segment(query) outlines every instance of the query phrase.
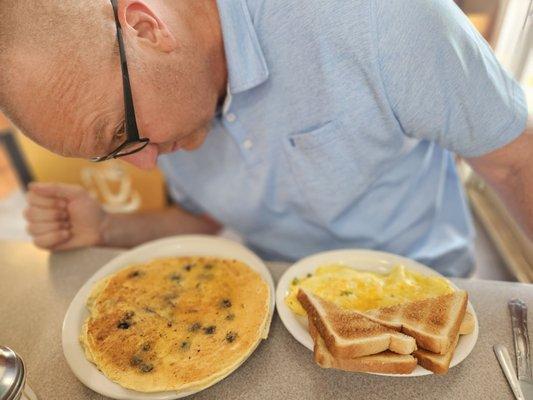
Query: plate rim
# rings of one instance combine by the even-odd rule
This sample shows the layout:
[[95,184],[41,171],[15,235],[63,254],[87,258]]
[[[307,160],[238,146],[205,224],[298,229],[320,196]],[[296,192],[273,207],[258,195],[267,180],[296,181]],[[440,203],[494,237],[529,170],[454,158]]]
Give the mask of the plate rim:
[[[299,277],[309,269],[315,269],[324,263],[323,259],[331,259],[325,262],[335,262],[332,258],[337,258],[336,263],[342,257],[359,257],[364,256],[369,257],[380,258],[385,268],[390,268],[393,263],[409,264],[406,267],[415,266],[415,270],[422,270],[429,275],[442,277],[448,280],[455,289],[460,289],[453,281],[427,266],[415,260],[392,253],[367,249],[354,249],[340,249],[316,253],[299,260],[286,269],[278,281],[276,289],[276,310],[284,326],[289,332],[301,345],[309,350],[313,351],[312,339],[307,330],[298,319],[299,317],[294,314],[285,303],[285,299],[290,283],[295,277]],[[479,334],[479,323],[477,315],[469,299],[466,309],[471,312],[474,318],[474,331],[470,334],[459,337],[459,341],[469,340],[464,344],[469,347],[460,355],[454,354],[450,365],[450,369],[464,361],[470,354],[476,345]],[[417,377],[435,374],[418,365],[411,374],[395,374],[364,372],[368,374],[395,377]],[[292,328],[296,324],[306,332],[301,333],[299,328]],[[369,271],[369,269],[359,269],[348,265],[349,267],[362,271]],[[306,270],[297,273],[300,268]]]
[[[186,397],[204,390],[226,378],[238,369],[255,351],[261,342],[266,339],[270,331],[275,305],[276,298],[274,281],[271,273],[264,261],[251,250],[241,243],[222,237],[203,235],[178,235],[154,240],[124,251],[109,260],[94,272],[80,287],[72,299],[64,315],[61,331],[61,342],[64,356],[71,370],[80,382],[93,391],[108,397],[121,400],[134,399],[171,400]],[[84,322],[88,314],[86,300],[94,284],[112,273],[128,266],[135,262],[141,262],[159,258],[187,256],[186,246],[192,243],[203,243],[207,246],[219,245],[225,247],[228,252],[232,248],[240,253],[230,257],[236,259],[248,258],[253,260],[253,265],[246,261],[248,266],[260,274],[269,287],[269,311],[265,323],[262,337],[243,360],[227,372],[218,377],[207,386],[197,389],[193,388],[186,392],[170,391],[148,393],[127,389],[112,381],[99,371],[96,366],[87,359],[79,340],[81,329],[80,320]],[[142,255],[147,251],[160,251],[170,245],[177,245],[176,255]],[[211,248],[207,254],[199,251],[189,251],[190,256],[214,256],[217,251]],[[93,381],[94,376],[105,379],[112,389],[103,388]],[[80,371],[77,364],[80,351],[82,355],[82,362],[89,371]],[[74,338],[70,332],[71,330],[77,332]],[[75,350],[76,355],[70,353],[71,348]],[[130,259],[137,256],[137,261]],[[78,349],[74,345],[74,341],[77,345]],[[227,256],[218,256],[228,258]]]

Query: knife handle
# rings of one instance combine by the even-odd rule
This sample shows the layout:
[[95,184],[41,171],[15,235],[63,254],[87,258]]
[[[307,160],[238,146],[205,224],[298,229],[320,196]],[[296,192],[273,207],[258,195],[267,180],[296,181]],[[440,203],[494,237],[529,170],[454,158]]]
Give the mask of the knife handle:
[[519,379],[529,380],[533,379],[530,357],[530,351],[528,330],[527,323],[527,305],[522,300],[516,299],[512,299],[509,303],[514,341],[517,365],[517,371]]
[[500,344],[498,344],[493,347],[496,356],[512,390],[514,395],[517,400],[525,400],[523,395],[516,375],[513,367],[509,353],[506,347]]

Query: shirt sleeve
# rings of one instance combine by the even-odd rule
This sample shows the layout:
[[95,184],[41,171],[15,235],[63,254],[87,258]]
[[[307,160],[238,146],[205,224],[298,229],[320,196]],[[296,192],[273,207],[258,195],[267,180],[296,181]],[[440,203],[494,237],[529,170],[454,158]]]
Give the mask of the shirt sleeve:
[[527,118],[527,106],[524,93],[519,84],[502,68],[489,46],[458,7],[450,0],[373,0],[373,8],[376,46],[380,72],[385,92],[391,107],[405,134],[410,137],[438,142],[441,146],[465,157],[473,157],[483,155],[503,146],[516,138],[525,130]]

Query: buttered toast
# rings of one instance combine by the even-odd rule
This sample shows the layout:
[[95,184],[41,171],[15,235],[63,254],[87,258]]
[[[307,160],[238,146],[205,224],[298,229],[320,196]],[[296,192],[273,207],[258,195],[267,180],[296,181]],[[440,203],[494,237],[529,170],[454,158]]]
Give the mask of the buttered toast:
[[460,326],[459,333],[449,350],[443,355],[430,352],[423,349],[417,349],[413,354],[421,366],[437,374],[445,374],[448,370],[454,354],[460,336],[470,334],[474,331],[475,325],[475,320],[473,315],[467,311]]
[[416,344],[414,339],[394,329],[375,322],[358,312],[345,310],[330,302],[320,298],[300,288],[298,299],[306,311],[310,322],[316,328],[328,351],[334,358],[349,359],[376,354],[389,350],[399,354],[408,355],[414,352]]
[[435,353],[444,355],[452,348],[457,336],[466,311],[468,296],[466,292],[461,289],[450,294],[432,298],[420,300],[375,310],[366,311],[365,315],[378,323],[391,328],[400,330],[404,333],[416,339],[417,347]]
[[309,322],[309,330],[314,342],[314,358],[316,363],[323,368],[333,368],[351,372],[368,372],[379,373],[402,374],[409,374],[416,368],[417,362],[416,358],[411,355],[401,355],[390,351],[386,351],[372,355],[354,358],[336,358],[331,355],[317,329],[311,320]]
[[410,374],[418,364],[437,374],[445,374],[448,370],[458,342],[459,335],[472,333],[475,327],[475,317],[466,311],[467,295],[463,290],[446,295],[408,303],[397,306],[362,312],[344,309],[305,290],[300,288],[298,295],[298,300],[307,312],[309,331],[314,343],[314,358],[316,363],[324,368],[333,368],[347,371],[400,374]]

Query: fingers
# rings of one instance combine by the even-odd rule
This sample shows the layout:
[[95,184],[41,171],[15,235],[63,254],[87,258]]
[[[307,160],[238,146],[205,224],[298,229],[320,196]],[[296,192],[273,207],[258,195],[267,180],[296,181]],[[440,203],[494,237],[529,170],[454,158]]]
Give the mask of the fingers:
[[36,223],[28,224],[27,228],[27,232],[34,237],[55,231],[65,230],[69,230],[71,227],[70,223],[65,221],[66,222],[56,222]]
[[74,235],[71,224],[69,212],[69,208],[87,192],[80,186],[50,183],[31,183],[27,195],[28,208],[24,212],[24,216],[28,222],[27,231],[31,235],[36,246],[50,250],[62,250],[74,248],[73,246],[77,246],[73,239]]
[[63,248],[68,248],[72,235],[67,208],[69,201],[86,192],[82,187],[78,186],[62,184],[42,183],[31,183],[27,195],[28,208],[24,211],[24,215],[28,222],[27,231],[33,238],[34,244],[39,247],[50,250],[55,250]]
[[84,190],[83,187],[76,185],[61,184],[55,183],[50,183],[32,182],[29,186],[29,193],[33,193],[38,196],[46,197],[51,198],[64,198],[70,200],[85,192],[85,188]]
[[46,249],[53,249],[63,244],[68,241],[71,237],[70,231],[66,230],[57,230],[39,235],[34,237],[34,244],[39,247]]
[[27,220],[28,220],[27,231],[32,237],[35,245],[42,248],[50,250],[54,249],[58,246],[64,244],[70,240],[72,236],[71,230],[71,225],[68,221],[68,214],[63,210],[29,207],[24,213]]
[[33,191],[29,191],[26,197],[28,202],[29,206],[33,207],[46,208],[65,208],[67,204],[65,200],[54,198],[56,197],[48,197],[40,195]]
[[49,208],[31,207],[31,206],[24,211],[24,216],[30,224],[37,223],[63,222],[68,220],[68,213],[65,209],[57,208]]

